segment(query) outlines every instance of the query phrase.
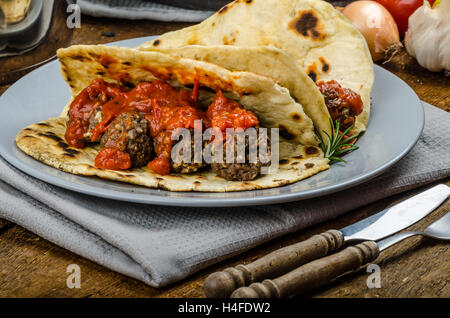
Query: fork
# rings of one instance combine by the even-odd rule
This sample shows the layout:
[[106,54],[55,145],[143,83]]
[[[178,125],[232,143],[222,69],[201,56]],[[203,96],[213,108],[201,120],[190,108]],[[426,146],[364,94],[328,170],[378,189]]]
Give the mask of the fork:
[[247,287],[242,287],[234,291],[231,296],[233,298],[277,298],[294,296],[323,285],[335,278],[350,271],[355,270],[373,261],[379,256],[380,252],[405,239],[414,236],[419,235],[438,240],[450,240],[450,210],[442,217],[427,227],[423,232],[417,231],[410,231],[399,233],[378,242],[368,241],[347,248],[338,253],[316,260],[301,266],[294,270],[286,274],[274,279],[267,279],[260,283],[254,283]]

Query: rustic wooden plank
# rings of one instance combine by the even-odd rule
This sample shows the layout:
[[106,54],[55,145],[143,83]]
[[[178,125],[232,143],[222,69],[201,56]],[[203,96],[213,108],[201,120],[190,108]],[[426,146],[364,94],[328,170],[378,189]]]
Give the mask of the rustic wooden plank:
[[0,95],[4,93],[11,85],[2,85],[4,86],[0,86]]
[[377,63],[381,66],[392,72],[406,82],[418,95],[422,100],[447,111],[450,111],[450,78],[441,73],[433,73],[419,66],[416,60],[407,54],[406,50],[404,48],[389,62],[384,64],[382,63]]
[[[111,271],[67,251],[47,241],[20,227],[16,226],[0,236],[0,297],[89,297],[94,294],[102,296],[102,290],[111,291],[121,290],[122,294],[128,297],[149,296],[153,293],[150,288],[141,283]],[[78,264],[81,269],[81,289],[71,289],[67,287],[66,280],[69,275],[66,271],[69,264]]]

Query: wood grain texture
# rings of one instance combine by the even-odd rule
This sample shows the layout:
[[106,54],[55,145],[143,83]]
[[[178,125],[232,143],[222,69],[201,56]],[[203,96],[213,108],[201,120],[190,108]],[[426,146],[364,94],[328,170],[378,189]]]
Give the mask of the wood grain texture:
[[[111,271],[61,248],[6,220],[0,220],[0,297],[203,297],[203,281],[210,274],[242,263],[247,264],[277,249],[300,241],[330,229],[343,227],[375,213],[389,205],[395,204],[425,189],[421,188],[391,198],[385,199],[348,213],[341,217],[277,239],[237,256],[201,271],[180,282],[161,289],[154,289],[140,282]],[[382,276],[381,289],[368,289],[366,283],[368,275],[364,269],[345,276],[307,295],[315,297],[450,297],[450,249],[448,244],[415,237],[407,240],[381,253],[377,261],[381,265]],[[57,48],[73,44],[86,44],[103,43],[137,37],[159,34],[184,27],[189,24],[145,21],[132,22],[110,19],[96,19],[83,16],[81,29],[68,30],[65,25],[65,1],[57,1],[56,14],[50,35],[42,46],[22,57],[11,59],[0,59],[0,69],[4,70],[6,66],[10,69],[28,65],[30,62],[42,60],[54,54]],[[441,74],[432,73],[420,68],[414,60],[403,52],[389,63],[382,66],[396,74],[412,87],[421,99],[450,112],[450,80]],[[66,287],[67,266],[75,263],[81,267],[81,289],[70,289]],[[450,202],[448,201],[428,217],[411,228],[422,230],[450,209]],[[102,37],[102,32],[112,31],[116,32],[114,37]],[[8,88],[4,84],[0,89],[0,95]],[[444,183],[450,186],[450,177]]]

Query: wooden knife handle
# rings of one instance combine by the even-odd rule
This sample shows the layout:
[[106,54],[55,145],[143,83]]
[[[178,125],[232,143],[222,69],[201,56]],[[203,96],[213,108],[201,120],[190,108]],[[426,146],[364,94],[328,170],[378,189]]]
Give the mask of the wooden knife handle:
[[239,265],[228,268],[222,271],[213,273],[206,278],[204,284],[204,290],[206,297],[219,298],[224,298],[229,297],[234,290],[240,287],[249,285],[254,282],[262,281],[263,279],[276,277],[286,273],[312,260],[325,256],[334,251],[338,250],[344,244],[344,236],[340,231],[334,230],[329,231],[313,236],[307,240],[279,249],[247,265]]
[[355,270],[377,258],[379,254],[379,250],[377,244],[372,241],[367,241],[357,245],[349,247],[335,254],[308,263],[284,275],[272,280],[267,279],[260,283],[254,283],[247,287],[242,287],[234,291],[231,296],[233,298],[272,298],[289,297],[303,293],[307,291],[323,285],[335,278],[349,271]]

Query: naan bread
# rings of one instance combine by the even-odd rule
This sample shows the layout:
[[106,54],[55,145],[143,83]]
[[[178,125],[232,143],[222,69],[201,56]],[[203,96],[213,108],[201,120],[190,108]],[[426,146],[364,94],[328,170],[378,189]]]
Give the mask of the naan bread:
[[368,122],[370,111],[370,94],[374,80],[373,63],[366,42],[358,30],[337,10],[329,3],[319,0],[237,0],[225,6],[215,14],[201,23],[187,28],[165,34],[150,42],[144,44],[137,48],[144,50],[154,48],[165,49],[182,47],[188,45],[200,45],[204,46],[229,45],[242,47],[261,46],[273,46],[285,51],[296,59],[301,68],[315,81],[328,80],[336,80],[344,87],[349,88],[361,95],[364,105],[364,110],[356,119],[355,132],[365,131]]
[[[276,173],[264,175],[252,181],[227,181],[217,176],[211,171],[188,174],[174,174],[163,176],[154,173],[145,167],[126,171],[116,171],[100,169],[94,166],[94,160],[99,150],[98,146],[76,149],[69,147],[64,138],[68,113],[63,111],[63,117],[49,119],[25,128],[17,136],[16,143],[21,150],[40,161],[67,172],[83,175],[95,175],[103,178],[173,191],[195,191],[216,192],[237,191],[270,188],[292,183],[303,179],[329,168],[328,162],[318,145],[312,122],[304,112],[301,105],[293,100],[287,89],[280,86],[270,78],[248,72],[232,72],[211,63],[176,57],[158,52],[144,52],[133,49],[101,46],[74,46],[58,51],[62,74],[70,86],[74,97],[96,78],[102,78],[107,81],[135,85],[143,81],[151,81],[157,78],[166,80],[174,86],[191,86],[197,76],[202,87],[224,91],[228,97],[236,99],[244,107],[254,112],[259,118],[263,127],[270,128],[280,128],[280,166]],[[212,92],[201,91],[200,100],[210,100]]]
[[146,167],[133,169],[128,171],[105,170],[94,167],[94,161],[99,149],[98,147],[87,147],[83,149],[75,149],[68,146],[64,138],[66,126],[66,118],[59,117],[50,119],[28,126],[17,135],[16,142],[20,149],[32,157],[50,166],[70,173],[87,176],[96,176],[106,179],[134,184],[148,187],[174,191],[225,192],[251,190],[270,188],[286,185],[306,178],[329,168],[327,159],[324,159],[320,148],[309,146],[299,146],[297,150],[298,154],[280,160],[280,164],[277,173],[264,175],[252,181],[228,181],[217,176],[210,170],[189,174],[173,174],[162,176],[154,173]]

